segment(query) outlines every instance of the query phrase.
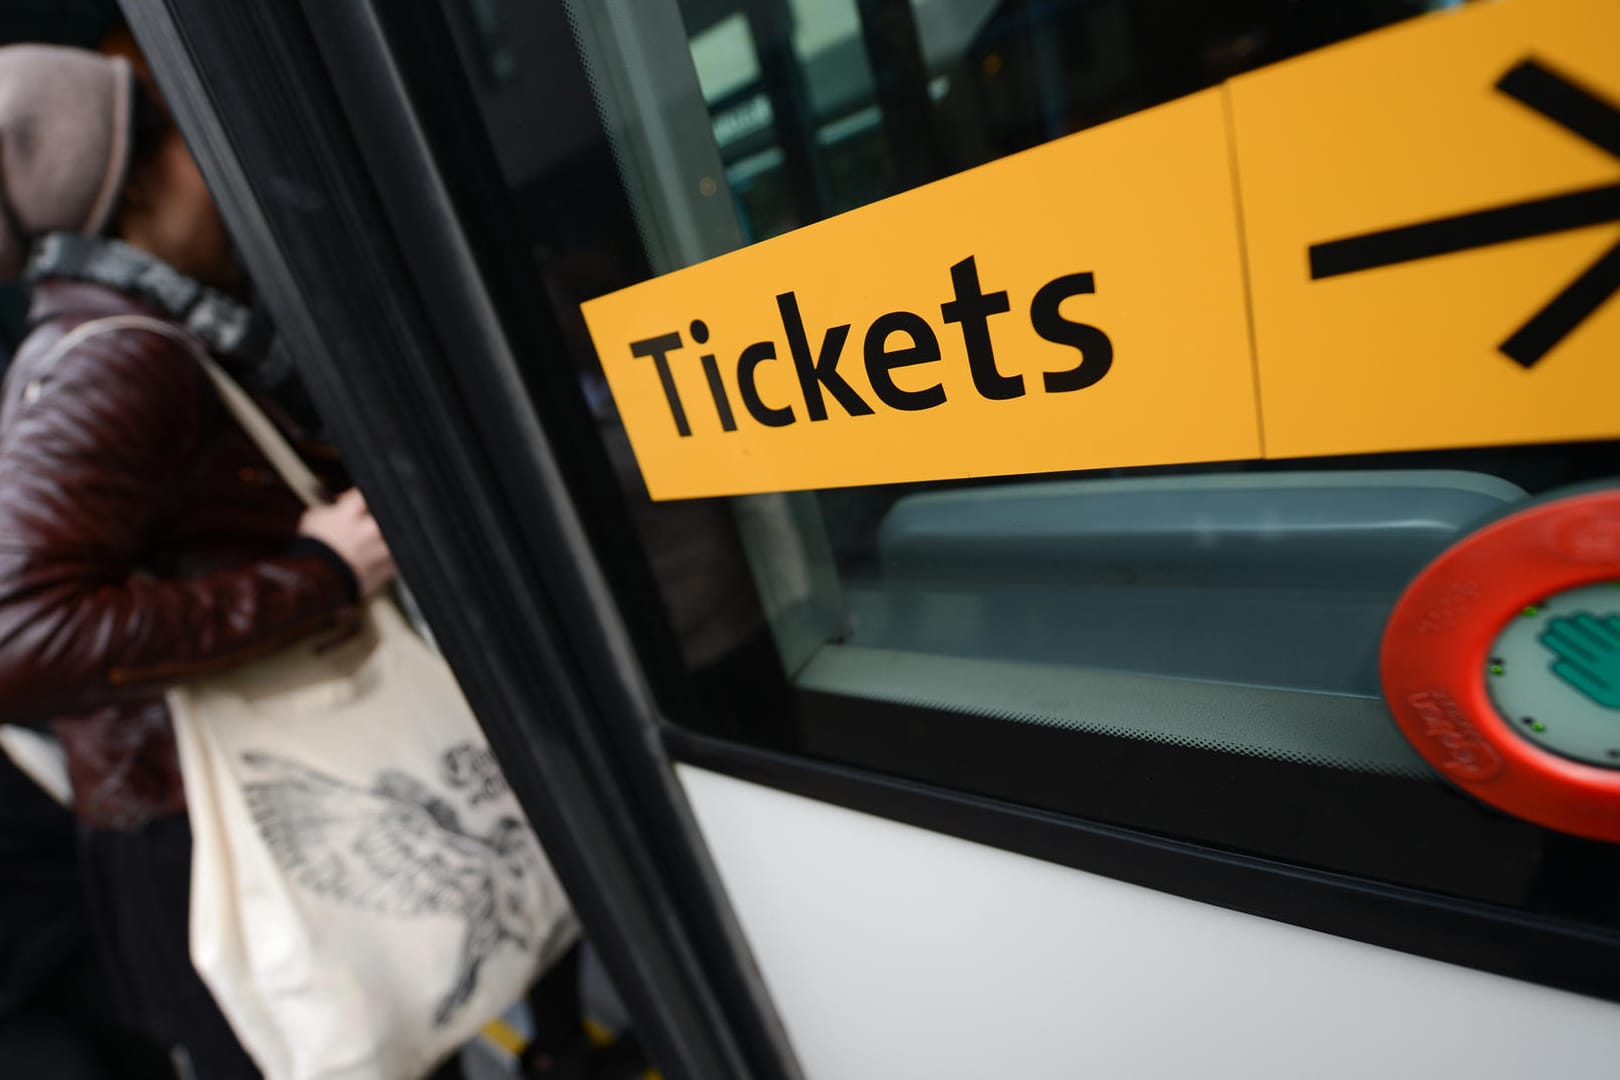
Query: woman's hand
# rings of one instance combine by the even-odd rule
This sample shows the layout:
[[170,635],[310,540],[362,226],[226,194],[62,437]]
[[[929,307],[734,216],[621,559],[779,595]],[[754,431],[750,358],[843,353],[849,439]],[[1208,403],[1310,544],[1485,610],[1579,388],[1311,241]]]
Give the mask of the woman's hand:
[[396,567],[379,527],[367,508],[364,498],[357,489],[350,489],[329,505],[308,509],[300,521],[299,534],[320,541],[340,556],[353,569],[362,599],[371,598],[395,577]]

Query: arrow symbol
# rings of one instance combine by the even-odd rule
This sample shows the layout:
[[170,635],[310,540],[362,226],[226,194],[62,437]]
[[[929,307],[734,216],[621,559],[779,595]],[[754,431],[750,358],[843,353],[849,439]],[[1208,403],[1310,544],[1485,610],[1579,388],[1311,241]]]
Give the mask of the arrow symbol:
[[[1312,245],[1308,250],[1313,280],[1620,220],[1620,185],[1616,183]],[[1497,82],[1494,88],[1620,159],[1620,109],[1533,59],[1520,62]],[[1620,289],[1620,244],[1615,244],[1498,347],[1503,353],[1528,370]]]

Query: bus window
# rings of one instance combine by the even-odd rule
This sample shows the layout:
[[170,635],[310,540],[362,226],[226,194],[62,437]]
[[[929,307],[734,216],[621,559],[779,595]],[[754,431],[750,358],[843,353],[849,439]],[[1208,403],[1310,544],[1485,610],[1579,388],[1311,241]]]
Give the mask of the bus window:
[[[1306,4],[1246,0],[1197,6],[1151,0],[745,0],[568,4],[568,21],[536,4],[445,0],[471,86],[558,320],[571,334],[570,362],[601,428],[695,681],[665,698],[671,719],[687,731],[1291,864],[1572,921],[1608,933],[1620,926],[1618,849],[1537,826],[1472,801],[1441,780],[1392,723],[1379,686],[1379,644],[1392,608],[1414,574],[1472,531],[1548,493],[1613,475],[1616,443],[1599,439],[1499,439],[1447,447],[1018,471],[654,501],[581,307],[603,296],[819,223],[1013,156],[1395,24],[1421,28],[1492,6],[1401,0]],[[581,130],[569,152],[544,156],[524,135],[525,115],[540,108],[595,110],[612,144]],[[734,396],[708,422],[717,432],[747,418]],[[711,327],[682,316],[678,331],[701,346]],[[570,82],[556,56],[567,50],[591,77]],[[641,341],[647,379],[666,354]],[[770,417],[801,402],[753,402]]]

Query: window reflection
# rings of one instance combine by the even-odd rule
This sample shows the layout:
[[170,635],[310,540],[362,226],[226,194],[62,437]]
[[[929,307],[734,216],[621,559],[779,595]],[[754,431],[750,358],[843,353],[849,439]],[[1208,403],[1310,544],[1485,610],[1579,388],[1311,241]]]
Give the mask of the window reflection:
[[747,241],[762,239],[1063,135],[1217,84],[1225,78],[1421,13],[1459,4],[1464,0],[1341,0],[1328,4],[1292,0],[794,0],[678,0],[695,64]]

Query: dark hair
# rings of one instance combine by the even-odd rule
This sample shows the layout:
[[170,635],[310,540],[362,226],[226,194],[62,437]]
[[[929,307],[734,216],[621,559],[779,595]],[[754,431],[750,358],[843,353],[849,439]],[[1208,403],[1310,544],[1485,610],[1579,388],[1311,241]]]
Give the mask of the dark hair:
[[125,177],[133,176],[141,166],[157,154],[174,125],[168,110],[144,80],[134,76],[131,98],[132,108],[129,163]]
[[[171,115],[156,94],[143,79],[131,74],[131,120],[129,134],[129,151],[123,174],[122,186],[126,191],[131,182],[138,177],[146,165],[156,158],[174,125]],[[109,218],[103,231],[106,236],[116,236],[120,230],[125,204],[122,199]]]

